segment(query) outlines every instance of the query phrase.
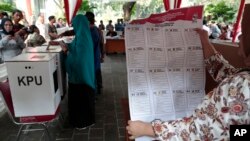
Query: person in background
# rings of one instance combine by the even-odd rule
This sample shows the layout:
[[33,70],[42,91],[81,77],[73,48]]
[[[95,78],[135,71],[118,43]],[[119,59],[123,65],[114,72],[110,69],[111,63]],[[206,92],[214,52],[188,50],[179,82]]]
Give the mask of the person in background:
[[56,20],[55,16],[49,16],[48,21],[49,19],[48,30],[48,34],[50,38],[50,40],[52,40],[56,39],[60,37],[57,33],[57,30],[55,25],[54,25],[56,21]]
[[104,61],[104,53],[105,55],[104,49],[105,45],[104,44],[104,34],[103,33],[105,29],[105,27],[102,20],[101,19],[99,26],[99,31],[101,39],[100,44],[101,59],[101,63],[105,62]]
[[[29,23],[25,14],[26,13],[22,11],[22,16],[23,16],[21,20],[18,22],[26,27],[30,26],[29,25]],[[29,17],[28,16],[28,18],[29,18]]]
[[219,39],[224,40],[232,40],[231,33],[231,32],[228,25],[223,25],[221,29],[221,36],[220,34]]
[[3,18],[9,18],[9,16],[7,12],[2,12]]
[[211,35],[211,31],[209,27],[207,26],[207,22],[204,18],[203,20],[203,29],[207,31],[209,36]]
[[[206,67],[211,75],[219,84],[216,88],[205,96],[202,102],[195,110],[192,116],[174,120],[172,121],[163,121],[156,119],[150,123],[139,121],[128,121],[128,125],[126,128],[130,135],[130,139],[134,139],[141,136],[149,136],[154,137],[160,140],[180,141],[182,140],[186,141],[188,140],[192,141],[197,140],[229,140],[229,133],[230,125],[240,125],[244,124],[249,125],[250,121],[250,73],[250,69],[239,69],[235,68],[226,61],[220,53],[216,51],[214,47],[210,42],[208,38],[208,34],[205,30],[199,29],[195,29],[199,35],[203,49]],[[244,58],[246,66],[250,66],[250,54],[247,54],[246,47],[244,49],[243,42],[250,41],[250,32],[248,26],[246,31],[242,30],[242,36],[240,36],[239,50],[238,54]]]
[[106,25],[106,30],[109,31],[112,29],[114,30],[114,27],[112,23],[112,19],[111,21],[110,19],[108,25]]
[[44,14],[42,13],[40,13],[37,20],[35,24],[38,28],[40,32],[40,36],[41,35],[45,38],[47,37],[45,35],[47,34],[45,33],[46,29],[44,19]]
[[27,39],[27,46],[30,47],[40,46],[45,43],[46,43],[46,41],[44,37],[40,35],[40,31],[39,31],[38,27],[34,26],[36,25],[31,25],[30,27],[29,25],[29,30],[30,34]]
[[[7,12],[0,11],[0,25],[1,25],[1,22],[3,18],[8,18],[8,16]],[[2,27],[0,26],[0,32],[1,30],[2,32]]]
[[60,28],[65,27],[65,24],[62,18],[58,18],[58,20],[56,24],[56,28]]
[[8,13],[3,11],[0,11],[0,23],[1,25],[1,20],[4,18],[9,18]]
[[2,63],[6,60],[16,56],[22,53],[23,48],[25,48],[25,45],[23,40],[20,36],[20,35],[14,32],[13,28],[13,24],[11,20],[7,18],[3,18],[5,19],[2,19],[1,26],[3,30],[0,33],[0,63]]
[[212,21],[211,24],[211,28],[210,26],[211,31],[211,35],[210,38],[213,39],[218,39],[221,33],[221,31],[217,24],[216,25],[215,21]]
[[61,46],[66,55],[65,65],[68,76],[68,105],[69,123],[74,127],[80,130],[95,124],[95,78],[94,55],[94,48],[89,25],[88,19],[83,15],[79,14],[74,17],[72,23],[73,28],[75,36],[73,40],[70,44],[60,43]]
[[117,36],[117,32],[113,30],[115,29],[113,28],[109,28],[109,30],[106,35],[107,36],[108,36],[112,37]]
[[13,11],[12,14],[13,18],[13,22],[14,26],[13,24],[13,30],[15,33],[22,29],[22,28],[25,26],[19,23],[23,18],[23,15],[21,11],[17,9]]
[[124,19],[120,19],[121,29],[122,32],[124,32],[125,24],[123,20]]
[[105,27],[102,20],[100,20],[99,29],[101,30],[105,30]]
[[115,31],[121,31],[122,30],[121,27],[122,29],[121,25],[122,26],[120,22],[120,19],[117,19],[117,23],[115,25]]
[[24,29],[27,29],[25,26],[19,23],[23,18],[23,14],[22,11],[21,11],[17,9],[12,12],[13,20],[13,29],[14,33],[16,33],[20,35],[24,42],[24,39],[25,41],[28,36],[28,34],[27,30]]
[[85,16],[87,17],[90,24],[90,29],[92,37],[94,48],[94,54],[95,70],[96,86],[97,92],[95,93],[100,94],[101,94],[101,90],[103,86],[102,87],[102,82],[101,65],[101,57],[102,59],[101,50],[102,34],[100,30],[96,27],[94,23],[95,23],[95,17],[94,13],[90,12],[86,12]]
[[36,22],[36,18],[34,14],[33,13],[30,17],[30,24],[28,25],[35,25]]

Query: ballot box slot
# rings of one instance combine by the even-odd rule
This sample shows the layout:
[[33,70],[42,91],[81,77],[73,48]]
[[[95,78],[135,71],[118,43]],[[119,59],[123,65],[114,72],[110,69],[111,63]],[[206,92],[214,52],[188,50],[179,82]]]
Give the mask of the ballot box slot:
[[54,87],[55,92],[54,90],[55,93],[55,95],[58,89],[58,77],[57,68],[53,73]]

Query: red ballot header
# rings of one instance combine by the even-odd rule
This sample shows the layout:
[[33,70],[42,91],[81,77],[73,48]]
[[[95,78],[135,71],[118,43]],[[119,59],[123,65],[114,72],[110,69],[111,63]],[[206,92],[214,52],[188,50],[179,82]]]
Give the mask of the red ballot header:
[[141,24],[150,23],[157,24],[162,23],[166,21],[171,21],[182,20],[193,21],[197,19],[202,19],[203,7],[204,6],[195,6],[193,7],[189,7],[176,9],[170,10],[166,12],[158,14],[153,14],[148,17],[149,18],[143,19],[139,19],[131,21],[130,24]]

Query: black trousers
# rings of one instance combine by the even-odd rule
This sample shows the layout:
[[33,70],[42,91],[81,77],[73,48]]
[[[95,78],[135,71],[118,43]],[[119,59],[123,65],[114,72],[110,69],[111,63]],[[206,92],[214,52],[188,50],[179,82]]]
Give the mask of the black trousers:
[[69,123],[74,127],[79,128],[83,128],[91,125],[95,123],[95,90],[85,84],[75,84],[69,83],[68,96],[68,105]]
[[103,87],[102,82],[102,78],[101,69],[96,70],[96,74],[95,72],[96,78],[96,82],[97,94],[101,94],[101,90]]

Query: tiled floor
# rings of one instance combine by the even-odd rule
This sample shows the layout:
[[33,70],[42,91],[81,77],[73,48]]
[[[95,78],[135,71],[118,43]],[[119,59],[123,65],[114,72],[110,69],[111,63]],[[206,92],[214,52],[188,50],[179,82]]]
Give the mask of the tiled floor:
[[[122,109],[121,100],[123,98],[127,98],[127,92],[128,94],[127,85],[127,78],[126,59],[125,55],[121,54],[110,54],[112,55],[106,56],[105,61],[102,65],[103,84],[104,86],[102,95],[98,96],[98,99],[96,103],[96,124],[90,128],[80,131],[69,127],[66,120],[58,120],[49,125],[49,130],[52,136],[53,140],[60,141],[125,141],[125,126],[126,122],[124,119],[124,114]],[[12,122],[6,112],[0,119],[0,141],[15,141],[16,137],[19,127]],[[38,131],[34,132],[27,132],[21,135],[21,141],[42,141],[46,139],[46,136],[44,136],[42,131]],[[67,119],[67,99],[64,99],[61,104],[62,108],[62,114],[65,119]],[[34,126],[29,128],[35,128]]]

